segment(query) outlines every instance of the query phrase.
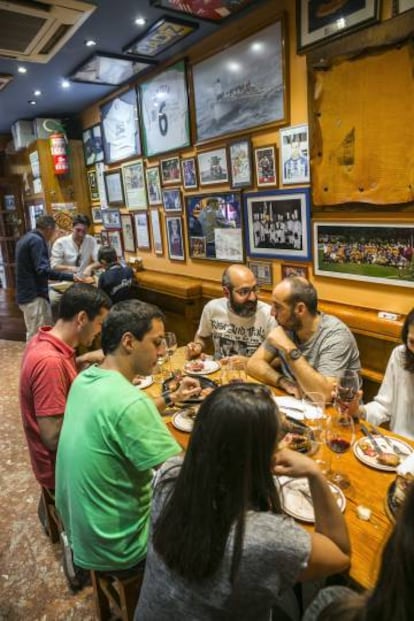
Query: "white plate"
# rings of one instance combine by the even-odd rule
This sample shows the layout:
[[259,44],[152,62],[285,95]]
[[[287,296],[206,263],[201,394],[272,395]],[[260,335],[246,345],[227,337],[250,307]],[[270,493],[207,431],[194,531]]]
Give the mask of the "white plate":
[[[365,454],[360,446],[361,441],[366,441],[371,444],[369,438],[365,437],[354,443],[353,448],[354,455],[364,464],[376,469],[384,471],[393,472],[398,468],[399,464],[396,466],[391,466],[380,464],[377,460],[375,456],[372,457]],[[402,450],[408,453],[412,453],[413,450],[411,446],[402,441],[392,437],[392,442]],[[383,438],[375,435],[375,439],[380,448],[387,453],[393,453],[392,449]],[[401,462],[402,462],[407,458],[399,455]]]
[[194,425],[194,417],[190,415],[194,413],[195,408],[186,408],[188,409],[181,410],[173,415],[171,421],[174,427],[181,431],[191,433]]
[[[215,372],[220,369],[220,365],[218,361],[206,359],[208,360],[202,360],[203,365],[203,369],[199,371],[195,371],[191,370],[191,362],[187,362],[184,366],[185,372],[195,375],[207,375]],[[196,361],[191,361],[194,362]]]
[[[294,518],[305,522],[312,523],[315,521],[315,515],[307,478],[279,477],[275,479],[278,486],[282,504],[283,511]],[[338,507],[342,512],[345,510],[346,500],[342,490],[332,483],[328,482],[328,484],[337,501]]]
[[135,384],[136,387],[140,389],[144,389],[152,385],[153,383],[153,379],[152,374],[141,379],[141,381],[139,384]]

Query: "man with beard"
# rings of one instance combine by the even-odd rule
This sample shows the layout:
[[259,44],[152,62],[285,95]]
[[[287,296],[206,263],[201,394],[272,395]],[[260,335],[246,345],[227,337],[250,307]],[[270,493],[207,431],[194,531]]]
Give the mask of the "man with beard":
[[222,277],[222,282],[224,297],[209,301],[203,310],[198,329],[193,342],[187,344],[187,358],[192,359],[198,357],[206,350],[208,338],[212,339],[214,347],[214,354],[216,359],[225,359],[237,357],[242,362],[246,363],[248,357],[252,355],[276,325],[275,321],[271,315],[271,306],[258,300],[259,289],[254,274],[246,266],[234,264],[225,270]]
[[294,276],[282,280],[274,289],[272,295],[272,313],[279,324],[270,334],[248,362],[247,372],[264,383],[278,387],[297,397],[303,392],[320,392],[330,402],[337,375],[346,368],[360,372],[359,353],[355,339],[347,326],[336,317],[317,311],[318,300],[316,288],[304,278]]

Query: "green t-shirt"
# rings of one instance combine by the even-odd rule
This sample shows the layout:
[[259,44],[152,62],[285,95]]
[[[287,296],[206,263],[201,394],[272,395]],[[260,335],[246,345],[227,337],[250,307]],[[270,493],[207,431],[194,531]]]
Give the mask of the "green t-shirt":
[[56,504],[73,550],[75,563],[81,567],[101,570],[122,569],[134,566],[146,555],[150,516],[152,468],[182,450],[170,434],[151,399],[117,372],[91,367],[76,378],[69,393],[58,448],[56,470]]

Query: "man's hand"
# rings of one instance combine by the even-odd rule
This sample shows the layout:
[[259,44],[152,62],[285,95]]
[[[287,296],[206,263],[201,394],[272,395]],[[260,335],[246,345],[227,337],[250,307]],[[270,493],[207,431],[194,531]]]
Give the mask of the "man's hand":
[[181,381],[176,391],[173,392],[169,395],[174,403],[179,402],[185,401],[193,397],[198,396],[201,390],[200,382],[195,378],[187,376],[184,376]]
[[187,344],[186,351],[186,358],[187,360],[191,360],[199,357],[203,357],[201,356],[203,349],[203,345],[199,342],[191,342]]
[[90,276],[81,276],[77,274],[75,274],[74,277],[74,281],[76,282],[80,282],[86,284],[94,284],[95,280],[94,277]]
[[232,355],[234,356],[225,357],[220,359],[220,364],[225,366],[226,365],[230,362],[235,365],[236,368],[246,369],[248,358],[244,356],[238,355]]
[[356,418],[362,414],[361,409],[361,400],[363,395],[363,391],[359,390],[351,401],[346,401],[338,399],[338,393],[336,389],[332,392],[332,398],[337,406],[341,413],[345,413],[354,418]]
[[92,364],[101,364],[104,359],[103,349],[98,349],[81,355],[76,358],[76,365],[79,371],[83,370]]
[[315,461],[304,455],[287,448],[282,448],[273,455],[272,470],[273,474],[280,476],[287,476],[295,478],[310,477],[321,473]]
[[270,332],[267,337],[269,344],[278,349],[286,352],[297,347],[295,343],[289,338],[282,326],[279,325]]
[[282,377],[279,381],[278,384],[278,388],[285,391],[287,394],[291,395],[296,398],[299,399],[302,397],[300,388],[297,383],[296,383],[292,381],[286,377]]

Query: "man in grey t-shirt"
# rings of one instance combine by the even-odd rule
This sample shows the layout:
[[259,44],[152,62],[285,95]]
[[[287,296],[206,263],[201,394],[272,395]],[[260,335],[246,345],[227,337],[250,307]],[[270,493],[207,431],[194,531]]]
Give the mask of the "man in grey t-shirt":
[[299,396],[301,390],[305,392],[320,392],[330,401],[336,378],[340,372],[346,369],[360,371],[359,353],[355,339],[347,326],[336,317],[318,312],[317,307],[318,302],[316,289],[305,278],[291,277],[283,280],[273,289],[272,300],[272,312],[279,324],[267,337],[263,344],[248,361],[247,370],[249,374],[263,382],[278,387],[295,396]]

